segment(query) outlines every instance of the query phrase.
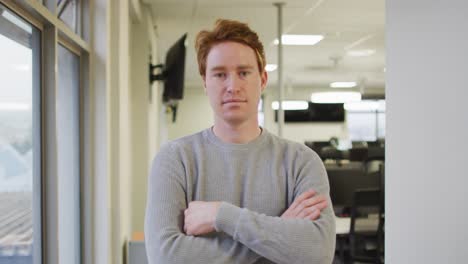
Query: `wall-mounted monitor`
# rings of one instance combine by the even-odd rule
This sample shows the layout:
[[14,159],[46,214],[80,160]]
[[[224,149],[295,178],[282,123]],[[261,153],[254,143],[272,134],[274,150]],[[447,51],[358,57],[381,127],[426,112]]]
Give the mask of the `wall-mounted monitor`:
[[[166,54],[165,59],[165,64],[157,65],[156,66],[150,65],[150,81],[152,82],[156,80],[164,81],[163,102],[171,105],[176,105],[178,101],[183,99],[184,89],[185,66],[186,48],[185,41],[186,43],[187,33],[186,33],[172,45]],[[154,75],[152,71],[156,68],[162,68],[162,73],[160,74]]]
[[[284,110],[284,117],[286,123],[297,122],[345,122],[345,111],[342,103],[334,104],[321,104],[309,102],[308,105],[308,109],[302,110]],[[275,110],[275,123],[278,119],[278,112],[279,111]]]
[[183,99],[184,89],[185,62],[186,52],[186,48],[185,43],[187,35],[188,34],[184,34],[169,50],[166,55],[165,66],[165,77],[163,97],[163,102],[169,102],[173,100],[179,100]]

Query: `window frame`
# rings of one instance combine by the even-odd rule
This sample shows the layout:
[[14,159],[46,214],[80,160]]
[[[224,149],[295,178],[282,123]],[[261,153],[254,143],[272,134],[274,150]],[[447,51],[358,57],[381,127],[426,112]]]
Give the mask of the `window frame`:
[[43,256],[43,232],[44,234],[43,221],[44,217],[43,212],[43,172],[42,133],[43,129],[42,120],[42,74],[43,70],[42,65],[42,52],[43,40],[42,36],[43,30],[43,24],[23,10],[14,5],[0,1],[1,4],[10,12],[19,17],[35,29],[31,34],[32,38],[40,38],[32,41],[32,81],[32,130],[33,152],[33,159],[40,162],[33,162],[32,177],[32,191],[33,231],[33,237],[34,245],[32,255],[33,263],[44,263]]
[[43,263],[58,264],[58,230],[57,225],[58,221],[57,158],[55,106],[56,100],[57,78],[57,53],[58,45],[62,45],[79,56],[80,67],[79,102],[79,136],[80,154],[79,158],[80,178],[80,248],[79,255],[82,263],[91,263],[93,254],[92,223],[93,198],[91,174],[92,170],[92,157],[86,157],[91,149],[89,145],[92,141],[92,125],[90,115],[90,110],[84,107],[92,104],[90,82],[90,45],[88,40],[90,32],[90,24],[92,2],[83,0],[79,2],[79,10],[80,16],[76,21],[78,29],[76,33],[57,17],[56,8],[50,11],[51,1],[30,1],[18,2],[10,0],[0,0],[0,3],[39,30],[40,34],[40,69],[37,73],[40,77],[39,90],[33,83],[33,98],[35,105],[33,110],[34,118],[39,118],[38,127],[32,129],[39,129],[40,133],[33,135],[33,142],[39,143],[39,148],[34,147],[34,155],[40,159],[37,173],[33,173],[33,208],[40,209],[39,221],[34,219],[33,223],[35,244],[37,235],[40,246],[34,248],[33,257],[34,263]]

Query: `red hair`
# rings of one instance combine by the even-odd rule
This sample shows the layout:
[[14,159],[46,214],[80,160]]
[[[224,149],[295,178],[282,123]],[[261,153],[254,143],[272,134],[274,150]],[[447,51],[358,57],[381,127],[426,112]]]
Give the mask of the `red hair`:
[[221,42],[230,41],[237,42],[248,46],[254,50],[255,52],[259,70],[263,74],[266,63],[264,48],[256,32],[250,29],[247,24],[232,20],[218,19],[215,24],[213,31],[202,30],[196,35],[195,48],[196,49],[200,75],[204,76],[206,72],[206,60],[209,52],[213,46]]

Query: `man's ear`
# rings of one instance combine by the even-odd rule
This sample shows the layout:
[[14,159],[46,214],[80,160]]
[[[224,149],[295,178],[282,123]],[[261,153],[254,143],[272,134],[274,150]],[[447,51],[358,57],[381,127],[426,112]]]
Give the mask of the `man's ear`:
[[261,91],[263,92],[266,87],[268,80],[268,75],[267,71],[264,70],[262,74],[261,72]]

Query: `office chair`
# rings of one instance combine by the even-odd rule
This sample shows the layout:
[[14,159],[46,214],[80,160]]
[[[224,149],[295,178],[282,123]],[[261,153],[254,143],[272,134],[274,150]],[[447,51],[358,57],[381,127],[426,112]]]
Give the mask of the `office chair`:
[[365,189],[359,189],[354,192],[353,203],[351,207],[351,218],[349,238],[350,258],[352,262],[357,261],[367,263],[383,263],[383,259],[381,257],[383,250],[382,248],[383,244],[381,240],[383,237],[383,221],[382,194],[380,188],[369,188]]
[[366,156],[366,161],[375,160],[385,160],[385,149],[384,147],[376,146],[370,146],[372,147],[368,147],[367,158]]
[[322,160],[329,159],[336,160],[340,160],[344,159],[344,152],[335,148],[336,147],[330,146],[326,146],[328,147],[323,147],[320,152],[319,155],[322,159]]
[[367,157],[368,153],[368,149],[364,147],[353,147],[353,148],[349,150],[349,157],[350,161],[357,161],[364,162]]
[[380,207],[379,218],[378,235],[377,240],[378,246],[380,257],[382,261],[383,262],[385,254],[384,250],[385,248],[385,164],[381,164],[379,169],[380,175]]
[[318,154],[320,154],[322,148],[328,146],[330,146],[330,143],[327,141],[305,141],[305,145],[306,145],[313,150]]

